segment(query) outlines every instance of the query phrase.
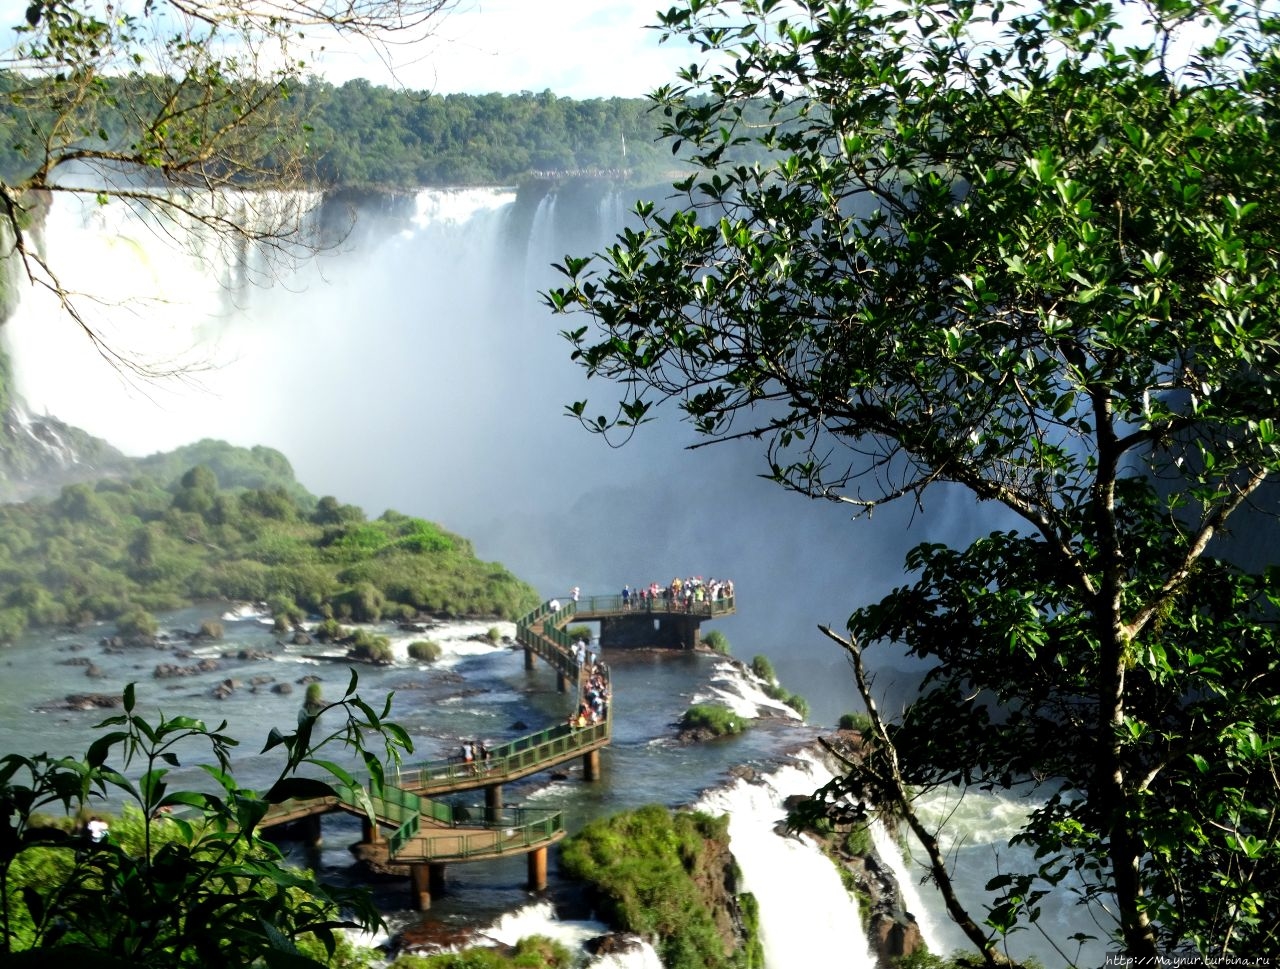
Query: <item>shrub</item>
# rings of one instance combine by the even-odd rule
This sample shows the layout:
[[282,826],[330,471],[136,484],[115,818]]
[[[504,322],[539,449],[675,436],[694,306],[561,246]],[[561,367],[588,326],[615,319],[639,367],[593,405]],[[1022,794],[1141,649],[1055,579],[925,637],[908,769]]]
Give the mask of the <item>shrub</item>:
[[492,644],[498,644],[502,639],[502,635],[501,630],[497,627],[491,627],[487,632],[487,637]]
[[429,640],[411,642],[408,647],[408,656],[415,660],[425,662],[432,662],[440,658],[442,654],[442,648],[437,642]]
[[280,633],[300,624],[305,618],[305,613],[297,604],[291,596],[280,594],[272,596],[268,602],[268,607],[273,617],[275,630]]
[[863,712],[842,714],[837,725],[840,730],[856,730],[865,734],[870,733],[872,728],[870,716]]
[[304,711],[313,715],[319,712],[324,705],[322,693],[322,684],[318,681],[308,683],[305,695],[304,704]]
[[712,630],[705,635],[702,639],[703,644],[708,648],[718,653],[725,655],[729,655],[730,649],[727,637],[719,630]]
[[352,588],[334,597],[333,601],[339,615],[347,615],[357,622],[376,622],[382,619],[386,598],[381,590],[371,583],[364,581],[358,583]]
[[221,640],[224,635],[224,628],[221,622],[214,620],[203,620],[200,626],[198,635],[202,638],[208,639]]
[[157,619],[144,609],[135,606],[129,608],[116,619],[117,634],[126,639],[149,639],[155,636],[159,628]]
[[799,714],[802,719],[808,719],[810,712],[810,707],[806,698],[799,694],[791,694],[784,702]]
[[342,626],[336,619],[329,617],[317,625],[313,631],[314,638],[322,642],[337,642],[350,635],[350,631]]
[[777,678],[774,669],[766,656],[758,655],[752,659],[750,667],[755,676],[767,683],[775,683]]
[[355,632],[353,639],[353,643],[348,654],[350,658],[379,665],[390,665],[394,657],[388,637],[376,635],[362,629]]
[[688,730],[706,729],[716,736],[724,736],[740,734],[746,727],[746,721],[728,708],[713,704],[695,704],[687,709],[680,722],[681,729]]

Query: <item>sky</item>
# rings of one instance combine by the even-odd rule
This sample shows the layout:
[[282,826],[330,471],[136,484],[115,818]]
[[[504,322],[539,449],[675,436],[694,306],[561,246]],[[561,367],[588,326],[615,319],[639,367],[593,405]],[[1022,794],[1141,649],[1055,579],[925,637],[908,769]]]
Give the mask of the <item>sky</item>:
[[[361,76],[374,83],[442,94],[550,92],[575,99],[618,96],[641,97],[676,78],[677,70],[694,59],[695,51],[683,40],[660,44],[661,31],[649,28],[658,21],[656,10],[671,6],[661,0],[457,0],[452,9],[431,21],[430,35],[410,45],[393,45],[381,57],[363,46],[355,47],[327,40],[325,51],[309,59],[318,72],[336,84]],[[11,27],[23,24],[30,0],[0,0],[0,48],[8,48],[15,38]],[[116,11],[140,4],[140,0],[111,0]],[[80,0],[87,6],[101,5],[107,0]],[[164,15],[173,17],[172,7]]]
[[694,52],[684,40],[659,44],[661,31],[647,28],[657,22],[656,10],[667,8],[657,0],[461,0],[457,7],[433,25],[432,36],[410,48],[394,48],[391,53],[396,63],[395,78],[385,65],[355,53],[327,52],[317,61],[322,73],[336,84],[360,75],[382,85],[398,82],[413,90],[475,94],[549,90],[559,96],[580,99],[617,96],[640,97],[675,78],[677,69],[690,61]]

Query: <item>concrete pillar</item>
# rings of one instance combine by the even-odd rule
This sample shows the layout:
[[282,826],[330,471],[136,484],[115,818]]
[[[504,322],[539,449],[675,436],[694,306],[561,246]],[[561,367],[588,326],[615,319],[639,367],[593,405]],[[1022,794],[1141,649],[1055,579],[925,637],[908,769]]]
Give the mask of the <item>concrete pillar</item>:
[[424,863],[411,863],[410,868],[411,890],[411,906],[418,911],[428,911],[431,906],[431,899],[429,865]]
[[438,863],[426,863],[419,862],[410,864],[411,892],[411,903],[417,911],[429,911],[433,895],[443,894],[445,887],[445,865]]
[[691,650],[696,649],[699,641],[700,620],[696,618],[690,619],[684,631],[686,635],[682,644],[684,649]]
[[303,838],[305,843],[313,847],[317,847],[323,844],[323,837],[321,821],[321,814],[316,814],[308,817],[302,822],[303,826]]
[[567,692],[568,688],[568,679],[563,673],[557,673],[557,684],[558,692],[563,693]]
[[362,835],[362,842],[368,844],[377,844],[382,841],[382,833],[380,827],[375,823],[370,822],[367,817],[362,817],[361,821]]
[[503,808],[503,798],[502,785],[496,784],[485,788],[486,806],[486,818],[491,824],[500,821]]
[[599,749],[594,749],[587,752],[583,755],[583,777],[585,781],[595,781],[599,779],[600,773],[600,753]]
[[524,653],[524,669],[531,672],[535,667],[533,650],[525,646]]
[[528,888],[534,891],[543,891],[547,886],[547,848],[544,846],[528,853],[527,857],[528,871]]

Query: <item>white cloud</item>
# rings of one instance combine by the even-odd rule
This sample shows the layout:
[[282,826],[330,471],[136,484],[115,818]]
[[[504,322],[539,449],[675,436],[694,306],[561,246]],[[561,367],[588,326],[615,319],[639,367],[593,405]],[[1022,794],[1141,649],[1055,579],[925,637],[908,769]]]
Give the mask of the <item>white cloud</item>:
[[377,63],[365,53],[327,49],[316,62],[321,73],[337,84],[358,76],[383,84],[398,83],[411,89],[442,93],[511,93],[550,90],[557,95],[579,99],[610,96],[639,97],[661,85],[676,80],[678,69],[693,60],[694,49],[679,39],[659,45],[660,31],[646,28],[658,22],[654,0],[611,0],[592,3],[581,0],[468,0],[433,25],[431,36],[409,46],[390,47],[388,63]]

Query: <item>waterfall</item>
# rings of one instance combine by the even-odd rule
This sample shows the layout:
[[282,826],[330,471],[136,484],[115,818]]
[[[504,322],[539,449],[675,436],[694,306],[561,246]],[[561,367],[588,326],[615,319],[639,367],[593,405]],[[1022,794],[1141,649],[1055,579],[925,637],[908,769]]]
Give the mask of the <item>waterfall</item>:
[[759,906],[760,931],[767,969],[830,965],[838,953],[838,964],[856,969],[870,969],[876,965],[861,925],[857,901],[844,887],[835,866],[810,837],[778,834],[778,826],[788,814],[783,801],[792,794],[810,794],[831,778],[815,761],[807,758],[771,773],[755,784],[739,778],[729,786],[708,793],[694,806],[697,810],[729,816],[730,848],[742,874],[742,890],[754,894]]

